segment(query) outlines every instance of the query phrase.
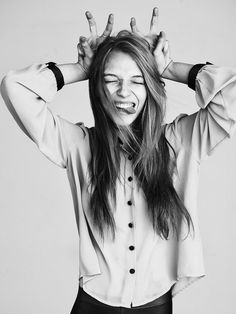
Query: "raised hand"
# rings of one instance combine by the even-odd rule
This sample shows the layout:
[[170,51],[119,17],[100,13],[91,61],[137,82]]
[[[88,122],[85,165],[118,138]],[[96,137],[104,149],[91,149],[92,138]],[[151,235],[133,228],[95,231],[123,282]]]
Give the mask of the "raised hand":
[[133,17],[131,18],[130,25],[132,32],[146,39],[150,45],[151,51],[153,51],[155,47],[158,40],[159,35],[158,34],[158,9],[156,6],[153,10],[150,25],[150,30],[148,34],[146,35],[139,31],[136,23],[136,19]]
[[114,22],[114,18],[113,14],[110,14],[108,18],[107,24],[104,31],[101,36],[98,36],[97,32],[97,28],[95,20],[92,15],[91,12],[87,11],[85,14],[89,24],[90,34],[91,34],[89,38],[88,39],[89,44],[93,50],[96,50],[99,45],[111,34]]
[[94,54],[97,49],[98,46],[111,34],[114,22],[114,18],[113,14],[110,14],[108,18],[107,24],[104,31],[101,36],[98,36],[97,32],[97,28],[95,20],[92,15],[88,10],[85,14],[89,24],[90,33],[90,37],[87,38],[83,36],[80,37],[80,41],[77,46],[78,54],[78,63],[82,68],[87,75],[88,77],[89,68],[92,62],[92,59]]
[[89,69],[92,62],[93,57],[94,53],[88,42],[87,38],[82,36],[80,37],[80,41],[77,46],[78,54],[78,62],[77,62],[83,71],[84,73],[84,79],[87,79],[89,76]]
[[166,38],[166,36],[165,32],[161,31],[159,36],[158,41],[155,48],[153,52],[153,54],[155,58],[158,69],[159,72],[162,77],[165,71],[169,66],[172,62],[172,60],[170,56],[169,42],[168,41]]
[[160,73],[161,76],[172,60],[170,56],[169,44],[166,38],[166,34],[162,31],[158,34],[158,8],[154,7],[150,24],[150,30],[148,34],[146,35],[139,31],[137,27],[135,18],[133,16],[131,19],[130,25],[133,33],[144,38],[149,43],[151,52],[152,52],[155,57],[159,73]]
[[101,36],[98,36],[97,32],[97,28],[95,20],[92,15],[88,10],[85,14],[89,24],[90,33],[90,37],[87,38],[83,36],[80,37],[80,41],[77,46],[78,54],[78,63],[83,69],[85,73],[86,73],[88,77],[90,75],[88,74],[90,65],[91,65],[93,56],[98,46],[111,34],[114,22],[114,18],[113,14],[110,14],[108,18],[107,24],[104,31]]

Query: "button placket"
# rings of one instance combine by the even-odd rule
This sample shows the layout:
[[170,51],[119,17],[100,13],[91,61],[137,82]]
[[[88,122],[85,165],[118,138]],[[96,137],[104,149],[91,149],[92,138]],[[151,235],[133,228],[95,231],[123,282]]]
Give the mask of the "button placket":
[[132,155],[128,154],[125,154],[126,164],[126,177],[125,175],[126,181],[129,187],[134,188],[134,184],[133,169],[133,165],[131,160],[133,159]]
[[[134,179],[133,181],[134,176],[132,164],[133,163],[127,160],[128,165],[129,163],[129,168],[130,170],[126,177],[129,185],[131,189],[131,199],[127,201],[128,206],[130,206],[131,213],[132,219],[130,222],[127,222],[127,226],[130,230],[132,234],[132,240],[129,244],[127,249],[129,250],[131,264],[130,262],[129,269],[128,269],[132,286],[131,293],[131,302],[133,299],[136,283],[136,252],[135,231],[135,227],[134,229],[135,223],[135,219],[134,215],[135,211],[134,209],[135,205],[134,196]],[[130,155],[129,154],[128,158],[130,161],[132,159]]]
[[[127,200],[127,204],[130,206],[132,206],[134,204],[133,197],[133,170],[131,164],[127,159],[130,155],[127,158],[127,155],[125,155],[125,169],[124,176],[128,184],[126,185],[130,188],[131,192],[131,195],[130,199]],[[132,211],[132,208],[131,209]]]
[[121,161],[123,165],[121,168],[121,175],[123,183],[124,192],[125,198],[127,195],[129,190],[134,188],[133,171],[132,167],[132,163],[130,162],[129,158],[131,155],[126,154],[128,153],[123,153],[121,156]]
[[[134,240],[134,229],[135,223],[133,217],[133,210],[134,202],[133,195],[134,195],[133,191],[133,187],[135,183],[133,176],[132,160],[127,153],[121,152],[121,170],[120,175],[121,173],[120,181],[124,195],[123,193],[124,198],[122,197],[124,201],[124,211],[126,211],[125,217],[126,217],[123,221],[125,222],[126,234],[127,238],[124,249],[126,252],[126,279],[125,277],[126,283],[126,287],[123,292],[123,295],[126,302],[132,302],[135,291],[136,283],[136,272],[135,274],[136,266],[136,246]],[[132,179],[128,178],[132,177]]]

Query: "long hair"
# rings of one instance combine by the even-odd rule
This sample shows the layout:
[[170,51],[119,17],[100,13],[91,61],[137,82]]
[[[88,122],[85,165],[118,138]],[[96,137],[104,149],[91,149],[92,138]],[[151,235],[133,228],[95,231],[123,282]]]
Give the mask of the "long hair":
[[[161,237],[167,239],[171,227],[178,240],[180,225],[185,218],[190,232],[190,223],[194,229],[190,214],[176,192],[172,182],[172,175],[176,159],[175,151],[165,137],[163,121],[166,107],[166,96],[163,82],[157,68],[154,57],[146,40],[127,31],[121,31],[115,36],[108,37],[98,48],[94,56],[89,77],[89,94],[96,127],[90,129],[91,160],[89,166],[91,191],[90,204],[90,212],[94,226],[97,228],[104,241],[104,230],[111,230],[114,241],[116,228],[113,211],[116,206],[116,191],[117,181],[120,177],[120,156],[119,141],[123,142],[126,149],[132,156],[133,168],[139,187],[143,189],[147,203],[147,213],[154,230]],[[147,95],[146,101],[143,108],[136,119],[131,125],[123,126],[116,124],[111,117],[111,111],[119,114],[106,86],[104,79],[104,72],[107,59],[111,52],[117,50],[130,55],[142,72]],[[173,152],[173,159],[170,155],[169,146]]]

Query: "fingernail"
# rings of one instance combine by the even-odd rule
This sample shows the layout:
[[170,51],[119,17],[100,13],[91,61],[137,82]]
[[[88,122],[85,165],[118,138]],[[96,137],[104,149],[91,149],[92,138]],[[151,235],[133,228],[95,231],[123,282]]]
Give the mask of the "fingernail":
[[91,18],[92,16],[93,15],[89,12],[91,11],[86,11],[85,14],[87,17]]
[[86,42],[86,38],[82,36],[81,35],[80,40],[83,44],[84,43]]
[[108,21],[113,23],[114,19],[114,15],[112,14],[110,14],[108,20]]

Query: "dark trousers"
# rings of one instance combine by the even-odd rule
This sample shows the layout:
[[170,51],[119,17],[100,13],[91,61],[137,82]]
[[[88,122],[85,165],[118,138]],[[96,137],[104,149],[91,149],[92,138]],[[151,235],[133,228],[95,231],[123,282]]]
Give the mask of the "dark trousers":
[[163,304],[145,308],[129,308],[113,306],[108,305],[101,302],[94,298],[88,294],[80,287],[79,288],[78,294],[70,314],[126,314],[130,313],[137,314],[172,314],[172,300],[171,291],[168,292],[168,296],[167,301]]

